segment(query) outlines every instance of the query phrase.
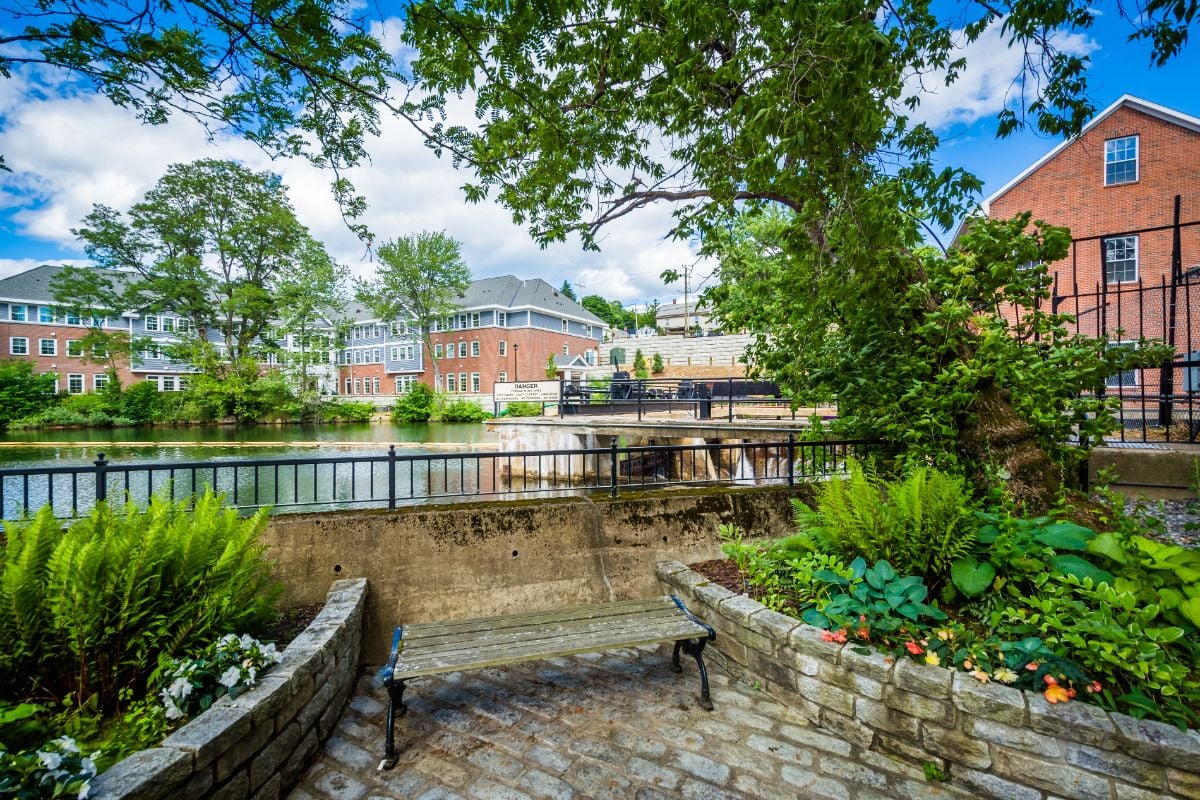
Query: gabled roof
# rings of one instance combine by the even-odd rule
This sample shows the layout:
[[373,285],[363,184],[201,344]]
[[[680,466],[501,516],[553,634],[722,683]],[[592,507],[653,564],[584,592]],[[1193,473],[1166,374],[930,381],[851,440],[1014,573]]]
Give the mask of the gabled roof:
[[[0,280],[0,298],[13,300],[43,303],[48,305],[56,302],[50,286],[52,279],[68,268],[66,265],[45,264]],[[111,277],[116,282],[124,281],[127,274],[116,270],[104,269],[104,274]],[[98,267],[93,269],[102,270]]]
[[473,280],[463,295],[456,299],[456,303],[466,309],[494,306],[505,308],[516,308],[528,306],[571,317],[602,327],[609,327],[606,322],[561,293],[547,282],[540,279],[522,280],[512,275]]
[[[990,214],[990,205],[1087,133],[1098,124],[1120,109],[1128,108],[1179,126],[1196,133],[1200,133],[1200,118],[1195,117],[1128,94],[1124,94],[1086,123],[1075,137],[1065,139],[1028,167],[991,194],[980,203],[979,213],[985,216]],[[955,242],[961,236],[970,220],[976,214],[969,214],[960,224],[953,237]]]
[[1128,108],[1180,126],[1200,134],[1200,119],[1130,95],[1125,94],[1086,123],[1076,136],[1061,142],[1042,157],[986,198],[981,204],[984,214],[989,213],[990,203],[1009,191],[1031,174],[1088,132],[1098,124],[1121,108]]
[[559,369],[570,368],[579,368],[592,366],[579,354],[568,355],[556,354],[554,358],[555,367]]

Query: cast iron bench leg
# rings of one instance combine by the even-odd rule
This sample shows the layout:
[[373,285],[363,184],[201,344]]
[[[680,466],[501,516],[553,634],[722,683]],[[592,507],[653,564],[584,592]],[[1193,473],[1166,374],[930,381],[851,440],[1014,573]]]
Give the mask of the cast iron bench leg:
[[683,644],[682,640],[675,640],[674,645],[671,666],[672,671],[676,673],[682,673],[682,668],[680,662],[680,652]]
[[698,666],[701,679],[701,693],[699,705],[706,711],[712,711],[714,707],[711,698],[707,671],[702,657],[702,653],[708,641],[707,637],[677,642],[675,654],[676,665],[680,643],[684,652],[694,658]]
[[402,680],[396,680],[388,683],[387,688],[389,699],[386,717],[385,755],[379,766],[379,770],[391,770],[397,762],[397,755],[394,738],[395,718],[397,713],[402,716],[406,713],[407,707],[402,703],[406,683]]

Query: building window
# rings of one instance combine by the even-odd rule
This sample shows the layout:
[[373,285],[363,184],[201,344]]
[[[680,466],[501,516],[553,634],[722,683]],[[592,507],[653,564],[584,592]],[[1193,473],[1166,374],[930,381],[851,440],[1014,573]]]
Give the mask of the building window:
[[1123,236],[1104,239],[1105,282],[1110,284],[1132,282],[1136,282],[1138,278],[1138,236]]
[[1105,185],[1109,186],[1131,183],[1138,181],[1138,135],[1108,140],[1105,143]]
[[497,326],[502,328],[507,327],[507,312],[496,312]]
[[380,378],[376,377],[373,380],[373,393],[377,395],[380,394]]
[[154,360],[161,359],[162,355],[161,349],[157,346],[153,346],[142,350],[142,360]]
[[561,319],[561,332],[565,333],[569,332],[569,323],[567,319]]
[[361,379],[355,378],[353,382],[353,394],[357,395],[361,394]]
[[589,324],[584,326],[585,335],[588,339],[593,337],[593,327]]
[[562,349],[563,355],[566,356],[570,354],[569,351],[569,344],[565,343],[564,342]]
[[82,357],[83,351],[81,341],[77,340],[66,340],[66,355],[69,357]]
[[507,357],[507,344],[508,344],[506,340],[499,340],[498,347],[498,352],[500,357]]
[[[1115,374],[1106,377],[1106,387],[1111,388],[1134,387],[1139,386],[1138,375],[1139,370],[1135,369],[1123,370]],[[1133,341],[1119,341],[1117,342],[1108,342],[1105,348],[1119,348],[1136,349],[1137,343]]]
[[398,346],[389,346],[389,361],[398,361],[400,357],[399,353],[400,349]]
[[453,343],[447,343],[445,348],[444,357],[445,359],[449,359],[454,357],[455,351],[455,347]]
[[345,387],[344,392],[347,395],[351,394],[352,384],[351,378],[345,378],[344,383]]
[[162,317],[162,330],[165,332],[175,332],[175,322],[174,318],[168,317]]
[[480,325],[480,313],[471,313],[471,328],[478,328]]
[[46,306],[39,306],[39,317],[38,321],[41,323],[51,323],[55,322],[55,316],[53,308]]
[[467,373],[459,373],[458,377],[459,379],[459,391],[463,393],[467,392]]
[[163,376],[161,379],[161,391],[175,391],[176,387],[176,381],[174,376]]
[[93,375],[93,389],[98,392],[107,388],[109,384],[109,375],[105,373],[97,373]]
[[480,391],[480,373],[471,373],[471,379],[472,393],[478,394]]
[[57,340],[53,339],[39,339],[39,354],[43,356],[57,356]]
[[446,389],[447,393],[456,393],[456,377],[454,373],[447,373],[446,377]]
[[382,348],[375,348],[373,351],[373,363],[382,363],[383,359],[383,352]]
[[442,358],[443,352],[441,343],[434,344],[434,358],[438,359]]
[[507,382],[508,379],[507,372],[503,371],[499,371],[497,378],[497,382],[504,383],[502,382]]
[[464,341],[460,341],[458,344],[458,357],[463,358],[467,357],[467,343]]
[[144,327],[146,331],[158,331],[160,328],[158,316],[146,316],[144,323]]
[[71,394],[82,394],[84,391],[84,374],[72,374],[68,374],[67,385],[67,391]]
[[67,324],[74,325],[80,325],[80,318],[78,314],[73,312],[67,312],[65,318]]
[[106,347],[102,344],[97,344],[92,347],[92,354],[93,358],[108,358],[108,353]]
[[27,321],[27,307],[23,305],[14,305],[10,307],[10,315],[11,321],[15,321],[22,322]]
[[10,339],[10,354],[15,355],[29,355],[29,340],[25,337],[14,337]]
[[471,342],[471,357],[478,357],[480,354],[480,342],[478,340]]
[[179,333],[185,333],[189,331],[191,326],[189,320],[181,318],[176,320],[176,331]]

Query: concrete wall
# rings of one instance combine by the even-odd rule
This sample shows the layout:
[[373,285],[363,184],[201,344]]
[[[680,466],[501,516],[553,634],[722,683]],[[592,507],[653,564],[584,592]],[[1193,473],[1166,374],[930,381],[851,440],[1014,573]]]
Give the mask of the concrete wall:
[[89,795],[93,800],[225,800],[236,798],[275,800],[286,795],[321,742],[328,737],[354,687],[357,677],[366,586],[365,581],[336,581],[328,593],[325,606],[307,629],[288,645],[279,664],[266,671],[256,686],[232,699],[227,696],[167,737],[159,746],[133,753],[93,780]]
[[265,536],[286,589],[285,604],[320,601],[331,579],[366,577],[369,583],[363,657],[369,665],[385,661],[391,630],[396,624],[520,612],[659,594],[653,564],[668,558],[692,562],[720,556],[719,523],[736,523],[755,535],[786,535],[792,528],[788,490],[774,487],[624,494],[619,498],[568,498],[430,506],[387,512],[350,512],[273,517]]
[[[713,337],[658,336],[634,338],[617,338],[600,346],[600,364],[609,365],[610,350],[615,346],[626,350],[624,369],[632,371],[632,362],[637,349],[641,349],[649,367],[654,353],[662,354],[666,366],[692,365],[697,366],[723,366],[727,368],[740,367],[739,360],[753,341],[752,334],[731,334]],[[724,374],[730,374],[728,369]]]
[[791,707],[815,725],[835,733],[851,746],[851,756],[867,762],[876,752],[914,765],[934,764],[946,774],[948,784],[994,800],[1127,800],[1200,797],[1200,732],[1102,710],[1079,701],[1052,706],[1042,695],[998,684],[982,684],[965,673],[896,658],[850,644],[825,641],[820,630],[765,607],[744,595],[736,595],[677,562],[657,565],[664,590],[679,595],[692,612],[718,630],[713,656],[733,675],[755,681],[765,693]]
[[1116,476],[1111,488],[1131,498],[1144,497],[1150,499],[1191,499],[1197,495],[1191,485],[1196,476],[1196,466],[1200,458],[1200,448],[1192,446],[1187,449],[1153,449],[1096,448],[1089,456],[1089,474],[1091,483],[1095,486],[1100,469],[1111,470]]

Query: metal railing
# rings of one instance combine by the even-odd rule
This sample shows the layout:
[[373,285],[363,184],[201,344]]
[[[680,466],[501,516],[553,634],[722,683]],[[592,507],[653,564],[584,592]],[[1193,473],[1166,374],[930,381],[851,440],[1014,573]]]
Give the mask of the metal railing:
[[575,415],[636,414],[639,420],[647,412],[684,410],[691,411],[697,419],[724,417],[732,423],[737,405],[779,407],[780,412],[795,417],[795,413],[775,382],[753,380],[740,377],[705,378],[645,378],[614,377],[597,383],[561,382],[558,407],[560,416]]
[[621,490],[710,484],[789,485],[842,473],[848,457],[863,457],[876,446],[862,441],[796,441],[792,435],[786,441],[691,445],[636,446],[547,451],[398,454],[393,444],[385,454],[364,456],[189,462],[111,462],[101,453],[95,463],[75,466],[0,469],[0,520],[13,520],[49,504],[58,518],[74,518],[87,514],[99,499],[123,500],[142,507],[156,494],[183,500],[210,489],[225,493],[229,504],[247,510],[268,506],[279,513],[354,508],[387,508],[443,501],[606,492],[615,498]]

